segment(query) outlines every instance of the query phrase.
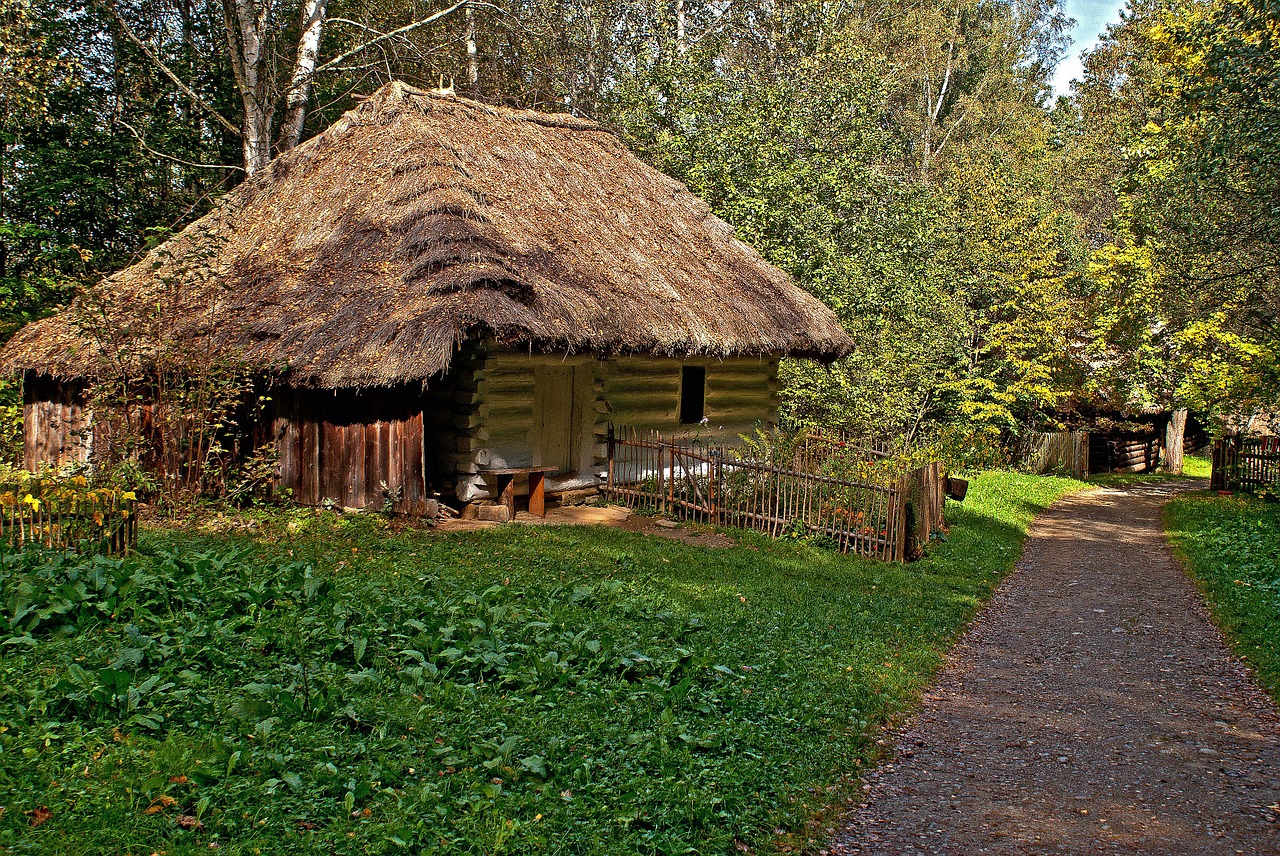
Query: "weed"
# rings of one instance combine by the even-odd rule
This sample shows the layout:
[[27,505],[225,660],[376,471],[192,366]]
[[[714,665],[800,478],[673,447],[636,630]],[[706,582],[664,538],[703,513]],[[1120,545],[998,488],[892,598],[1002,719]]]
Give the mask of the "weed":
[[[0,552],[0,806],[0,849],[26,853],[205,852],[215,843],[222,853],[367,852],[735,853],[738,841],[764,852],[807,847],[813,817],[851,796],[858,771],[877,759],[876,732],[915,703],[957,634],[1013,563],[1031,514],[1079,482],[999,473],[975,478],[965,505],[951,506],[951,538],[913,566],[872,563],[795,542],[736,532],[739,548],[715,550],[613,529],[511,527],[449,536],[389,527],[377,515],[254,511],[258,537],[147,531],[138,554],[122,558],[43,552]],[[35,827],[28,813],[47,808],[50,815]]]
[[1184,558],[1193,577],[1206,596],[1213,614],[1228,636],[1237,652],[1254,666],[1259,681],[1280,701],[1280,506],[1245,497],[1227,497],[1193,494],[1177,497],[1166,506],[1165,523],[1175,545]]

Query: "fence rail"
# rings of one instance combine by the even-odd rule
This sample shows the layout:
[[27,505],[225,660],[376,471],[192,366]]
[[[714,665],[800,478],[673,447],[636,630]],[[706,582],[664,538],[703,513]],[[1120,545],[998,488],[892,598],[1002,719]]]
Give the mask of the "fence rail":
[[[608,471],[604,494],[632,508],[647,508],[685,520],[760,531],[774,538],[788,533],[821,535],[831,539],[839,550],[888,561],[902,561],[919,551],[919,542],[942,526],[943,482],[938,464],[931,464],[910,475],[887,476],[882,483],[847,479],[812,471],[827,459],[818,440],[809,437],[786,457],[789,467],[753,458],[737,449],[680,445],[658,435],[610,431],[608,443]],[[870,459],[885,457],[881,449],[868,449]]]
[[1218,439],[1213,446],[1211,484],[1212,488],[1222,490],[1248,490],[1258,488],[1280,488],[1280,437],[1257,437],[1251,438],[1235,435]]

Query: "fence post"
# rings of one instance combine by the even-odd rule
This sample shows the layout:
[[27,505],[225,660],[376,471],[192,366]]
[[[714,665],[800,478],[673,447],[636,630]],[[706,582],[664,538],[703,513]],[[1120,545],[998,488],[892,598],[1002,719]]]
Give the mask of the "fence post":
[[1224,490],[1223,456],[1224,446],[1224,442],[1222,438],[1218,438],[1214,442],[1213,448],[1211,454],[1211,472],[1210,487],[1214,490]]
[[722,493],[721,489],[723,450],[712,450],[714,458],[708,486],[711,512],[711,524],[717,526],[721,526],[721,517],[720,500]]
[[671,474],[667,478],[667,514],[676,514],[676,445],[672,443],[667,445],[667,458],[671,463]]
[[616,445],[614,424],[610,423],[607,430],[607,471],[606,494],[612,497],[612,491],[615,485],[614,467],[615,461],[615,453]]
[[666,513],[666,486],[665,482],[666,474],[665,451],[666,447],[660,435],[657,439],[657,478],[658,508],[659,513]]

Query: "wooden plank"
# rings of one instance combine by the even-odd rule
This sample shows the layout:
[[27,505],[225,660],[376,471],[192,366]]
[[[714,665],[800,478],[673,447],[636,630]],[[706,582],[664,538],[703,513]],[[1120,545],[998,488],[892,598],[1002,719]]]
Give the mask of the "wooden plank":
[[426,503],[426,470],[424,440],[424,411],[419,407],[404,422],[401,431],[401,444],[403,459],[406,510],[411,513],[420,514],[425,513]]
[[369,507],[378,507],[381,499],[365,493],[365,467],[368,426],[361,422],[354,422],[342,426],[343,434],[343,468],[341,505],[360,508]]
[[316,421],[319,433],[319,465],[318,503],[327,499],[341,504],[345,494],[344,472],[345,460],[345,433],[344,426],[327,421]]
[[529,472],[529,513],[534,516],[541,517],[546,517],[545,496],[545,473],[537,470]]
[[[383,493],[383,483],[391,494],[403,486],[401,473],[394,473],[389,466],[390,435],[392,422],[385,420],[380,420],[367,427],[366,433],[366,449],[365,474],[366,490],[369,496],[374,497],[376,506],[381,508],[387,498]],[[396,424],[400,424],[400,420],[395,420]]]

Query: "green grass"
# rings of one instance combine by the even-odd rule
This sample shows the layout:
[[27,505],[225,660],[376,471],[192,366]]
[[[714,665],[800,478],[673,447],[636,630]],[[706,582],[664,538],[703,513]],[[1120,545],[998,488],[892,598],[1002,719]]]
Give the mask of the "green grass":
[[1089,476],[1089,482],[1098,486],[1113,487],[1122,487],[1134,484],[1157,482],[1187,478],[1210,478],[1212,471],[1211,460],[1205,457],[1188,455],[1184,457],[1184,471],[1180,476],[1163,472],[1145,473],[1108,473]]
[[1216,621],[1223,628],[1238,654],[1253,666],[1261,683],[1280,702],[1280,505],[1249,498],[1193,494],[1177,497],[1166,506],[1165,523],[1175,545],[1205,595]]
[[850,559],[802,542],[776,542],[738,532],[736,549],[710,549],[613,529],[513,527],[449,536],[387,528],[376,518],[297,512],[273,516],[250,535],[149,532],[140,556],[124,561],[13,553],[0,556],[0,670],[0,851],[20,853],[207,853],[214,842],[221,853],[717,853],[791,851],[820,838],[823,814],[839,807],[878,752],[876,734],[915,705],[949,646],[1015,561],[1029,520],[1056,497],[1084,486],[1071,480],[999,473],[976,476],[964,505],[949,504],[952,534],[923,561],[904,567]]

